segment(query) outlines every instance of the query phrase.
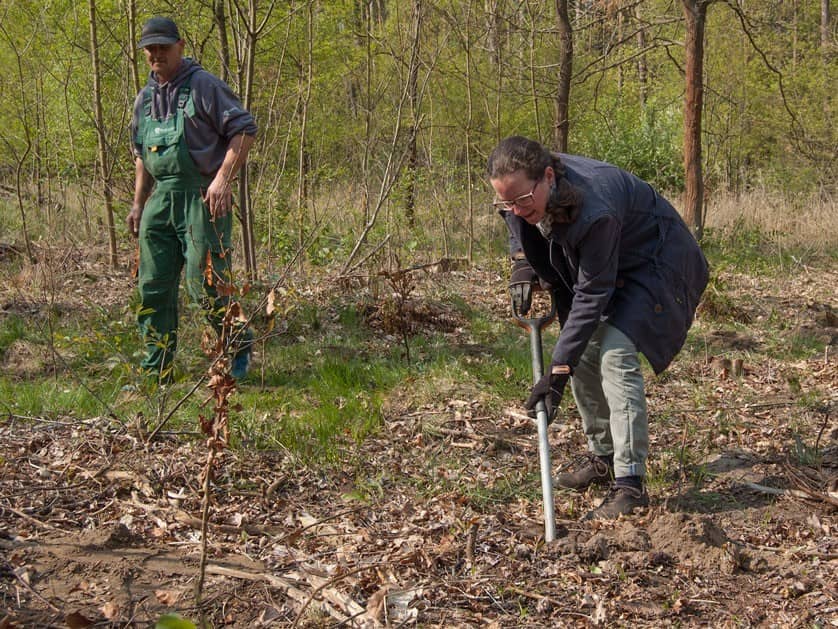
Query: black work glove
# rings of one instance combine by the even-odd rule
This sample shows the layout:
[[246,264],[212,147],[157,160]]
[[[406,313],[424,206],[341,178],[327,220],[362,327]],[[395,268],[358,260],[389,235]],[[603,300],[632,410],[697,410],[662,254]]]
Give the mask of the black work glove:
[[532,294],[533,286],[538,284],[538,277],[534,270],[526,259],[521,258],[514,260],[509,283],[509,289],[512,301],[514,314],[525,315],[529,312],[532,302]]
[[566,365],[552,365],[547,373],[538,380],[532,388],[529,396],[524,404],[530,417],[536,418],[536,412],[535,408],[539,400],[543,399],[546,407],[548,424],[552,422],[562,399],[565,387],[571,375],[571,369]]

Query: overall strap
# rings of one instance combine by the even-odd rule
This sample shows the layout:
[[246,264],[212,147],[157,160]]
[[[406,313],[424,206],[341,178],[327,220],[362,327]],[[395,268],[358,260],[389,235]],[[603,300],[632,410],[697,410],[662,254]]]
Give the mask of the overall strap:
[[191,83],[192,75],[190,74],[179,88],[177,104],[177,110],[182,111],[184,110],[189,100],[191,92]]
[[150,87],[147,86],[143,88],[143,107],[144,117],[150,118],[151,114],[152,92]]
[[185,83],[187,84],[182,85],[179,89],[177,105],[177,110],[182,110],[185,108],[190,96],[191,88],[189,82]]

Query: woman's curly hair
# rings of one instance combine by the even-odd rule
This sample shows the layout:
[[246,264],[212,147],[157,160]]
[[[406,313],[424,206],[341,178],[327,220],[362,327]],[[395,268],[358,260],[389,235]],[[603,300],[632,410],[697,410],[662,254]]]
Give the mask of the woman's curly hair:
[[543,177],[547,166],[552,167],[556,176],[555,183],[547,202],[546,211],[556,223],[569,223],[575,220],[582,202],[581,192],[566,179],[566,168],[559,155],[550,151],[540,143],[522,136],[510,136],[501,141],[491,153],[488,160],[487,171],[490,179],[496,179],[518,171],[523,171],[530,180],[538,180]]

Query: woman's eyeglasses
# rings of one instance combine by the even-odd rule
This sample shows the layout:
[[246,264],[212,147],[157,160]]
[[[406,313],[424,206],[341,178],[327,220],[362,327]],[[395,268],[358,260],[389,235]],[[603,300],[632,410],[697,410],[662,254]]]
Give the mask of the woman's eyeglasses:
[[534,201],[534,192],[541,180],[541,178],[535,181],[535,183],[532,189],[529,193],[522,195],[511,200],[494,200],[493,205],[497,210],[504,209],[510,210],[514,207],[523,208],[527,208],[533,205]]

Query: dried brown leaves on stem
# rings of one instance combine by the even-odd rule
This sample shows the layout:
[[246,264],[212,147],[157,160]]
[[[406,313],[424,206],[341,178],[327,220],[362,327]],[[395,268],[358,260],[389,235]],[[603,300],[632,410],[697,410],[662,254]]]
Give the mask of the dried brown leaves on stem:
[[206,334],[203,340],[205,352],[212,360],[209,370],[209,381],[207,386],[211,392],[210,399],[213,405],[213,414],[209,417],[201,415],[199,419],[201,432],[206,436],[206,459],[200,478],[203,494],[201,529],[201,551],[200,572],[195,591],[196,606],[200,607],[202,600],[207,558],[207,537],[212,484],[215,479],[215,468],[222,460],[224,452],[229,443],[229,425],[230,397],[236,392],[236,382],[230,373],[230,347],[234,346],[236,336],[248,319],[243,316],[239,302],[233,302],[227,307],[222,323],[221,332],[213,345],[209,345]]

